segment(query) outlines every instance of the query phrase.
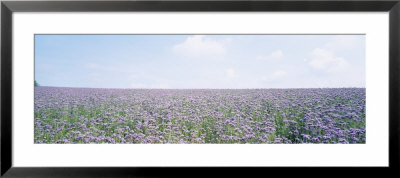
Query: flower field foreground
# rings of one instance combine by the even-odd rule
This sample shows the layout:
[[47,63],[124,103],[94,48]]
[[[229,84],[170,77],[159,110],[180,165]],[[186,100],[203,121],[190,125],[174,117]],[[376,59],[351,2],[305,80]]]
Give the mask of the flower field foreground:
[[210,143],[214,144],[249,143],[366,143],[366,128],[365,112],[366,92],[365,88],[287,89],[146,89],[103,89],[81,88],[41,87],[35,87],[34,143],[172,143]]

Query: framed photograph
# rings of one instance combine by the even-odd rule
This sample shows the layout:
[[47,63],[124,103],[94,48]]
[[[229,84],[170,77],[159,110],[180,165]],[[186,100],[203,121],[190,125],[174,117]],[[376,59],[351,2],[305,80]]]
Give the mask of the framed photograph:
[[362,168],[366,171],[377,170],[384,171],[397,169],[399,165],[399,80],[400,60],[399,35],[400,1],[11,1],[2,1],[1,6],[1,175],[7,177],[65,177],[99,177],[164,176],[176,175],[180,171],[207,172],[213,170],[225,172],[244,167],[257,167],[254,173],[276,170],[315,167],[321,168],[340,167]]

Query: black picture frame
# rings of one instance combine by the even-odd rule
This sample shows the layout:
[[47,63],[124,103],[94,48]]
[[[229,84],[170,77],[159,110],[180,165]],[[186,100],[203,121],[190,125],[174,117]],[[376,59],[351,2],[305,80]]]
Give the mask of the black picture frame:
[[[264,11],[307,12],[389,12],[389,111],[389,167],[371,168],[357,168],[353,173],[361,172],[365,173],[372,170],[389,171],[397,170],[399,166],[399,137],[400,129],[399,125],[400,111],[400,41],[400,0],[366,0],[362,1],[324,0],[303,0],[299,1],[281,0],[265,0],[263,1],[1,1],[1,8],[1,109],[1,176],[8,177],[111,177],[154,176],[181,176],[182,171],[195,175],[217,175],[209,171],[216,171],[224,175],[240,173],[243,168],[164,168],[97,167],[53,168],[25,168],[13,167],[12,162],[12,60],[12,24],[13,12],[111,12],[144,11],[177,12],[190,11],[207,12],[224,11],[228,12],[243,11],[249,11],[260,12]],[[266,175],[265,168],[252,168],[249,173]],[[287,171],[274,166],[274,172],[282,172],[296,175],[300,171]],[[336,172],[329,169],[329,175]],[[353,169],[344,168],[352,172]]]

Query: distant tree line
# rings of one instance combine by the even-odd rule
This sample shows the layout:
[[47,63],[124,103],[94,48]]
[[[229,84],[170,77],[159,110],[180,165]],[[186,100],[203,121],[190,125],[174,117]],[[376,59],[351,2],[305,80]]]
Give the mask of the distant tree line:
[[36,80],[34,82],[34,86],[39,86],[39,84]]

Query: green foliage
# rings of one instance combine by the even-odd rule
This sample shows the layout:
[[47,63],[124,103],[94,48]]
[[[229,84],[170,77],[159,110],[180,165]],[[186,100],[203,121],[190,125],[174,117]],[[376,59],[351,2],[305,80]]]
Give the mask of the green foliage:
[[35,80],[34,82],[34,86],[40,86],[38,82]]

